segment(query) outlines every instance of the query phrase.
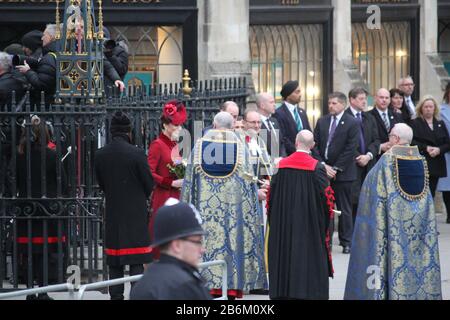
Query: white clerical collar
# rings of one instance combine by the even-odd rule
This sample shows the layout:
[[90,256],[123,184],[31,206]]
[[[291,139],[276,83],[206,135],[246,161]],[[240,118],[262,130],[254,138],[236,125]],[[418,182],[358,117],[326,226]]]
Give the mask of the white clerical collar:
[[309,151],[304,150],[300,149],[295,150],[298,152],[309,154],[308,155],[312,153]]

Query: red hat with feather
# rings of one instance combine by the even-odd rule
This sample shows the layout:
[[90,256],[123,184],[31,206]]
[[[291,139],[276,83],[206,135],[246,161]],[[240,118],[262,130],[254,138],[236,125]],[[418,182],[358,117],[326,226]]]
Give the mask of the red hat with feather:
[[187,115],[186,108],[183,103],[176,100],[171,100],[164,105],[163,109],[162,118],[169,120],[172,124],[177,126],[181,125],[185,123],[187,119]]

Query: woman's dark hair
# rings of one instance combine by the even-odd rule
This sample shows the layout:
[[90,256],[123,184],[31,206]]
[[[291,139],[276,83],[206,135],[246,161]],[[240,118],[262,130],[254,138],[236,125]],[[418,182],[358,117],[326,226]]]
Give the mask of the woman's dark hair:
[[166,117],[162,116],[161,115],[160,122],[160,127],[161,131],[164,130],[164,125],[167,125],[171,123],[171,120]]
[[[31,120],[30,133],[31,139],[31,148],[38,148],[42,146],[42,145],[47,146],[50,140],[50,134],[47,126],[45,122],[41,120],[38,116],[33,116]],[[23,155],[25,152],[27,144],[27,139],[26,128],[23,128],[18,149],[19,154]],[[44,141],[42,141],[42,134],[44,134]],[[44,130],[44,132],[41,131]]]
[[401,90],[397,88],[394,88],[389,91],[390,92],[390,96],[392,99],[395,95],[399,95],[403,97],[404,99],[404,92]]
[[448,104],[450,103],[449,99],[450,89],[450,82],[448,82],[445,89],[444,98],[443,96],[443,101]]

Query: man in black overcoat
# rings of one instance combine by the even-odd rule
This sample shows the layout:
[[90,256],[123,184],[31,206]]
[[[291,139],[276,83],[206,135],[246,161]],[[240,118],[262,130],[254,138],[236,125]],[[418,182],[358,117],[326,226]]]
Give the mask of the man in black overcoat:
[[[153,187],[153,181],[144,151],[131,144],[131,122],[125,114],[119,111],[115,113],[111,121],[111,128],[112,142],[95,153],[95,170],[99,185],[105,195],[106,201],[105,224],[105,242],[104,247],[109,268],[109,279],[122,278],[124,274],[124,265],[130,265],[130,275],[142,274],[144,270],[143,264],[149,263],[151,259],[150,237],[148,231],[148,208],[147,203]],[[111,300],[123,300],[123,285],[110,287]]]
[[314,146],[313,134],[309,131],[303,130],[297,136],[296,142],[297,150],[294,154],[280,161],[278,171],[271,181],[268,218],[270,226],[268,249],[269,277],[270,287],[270,299],[329,299],[329,284],[328,279],[332,274],[331,257],[327,240],[327,235],[329,223],[329,209],[325,190],[329,185],[326,171],[324,166],[310,155],[310,151]]

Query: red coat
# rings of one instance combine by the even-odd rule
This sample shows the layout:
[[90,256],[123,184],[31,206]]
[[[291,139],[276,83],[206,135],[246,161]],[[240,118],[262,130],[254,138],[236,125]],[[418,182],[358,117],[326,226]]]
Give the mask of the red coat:
[[173,159],[180,158],[177,143],[172,141],[166,136],[164,134],[160,134],[160,136],[150,144],[148,156],[148,162],[154,181],[155,186],[151,198],[151,205],[152,213],[150,221],[150,233],[153,240],[153,224],[155,216],[155,212],[171,197],[179,199],[181,190],[171,187],[172,182],[178,178],[170,173],[167,165],[169,164],[173,165]]

